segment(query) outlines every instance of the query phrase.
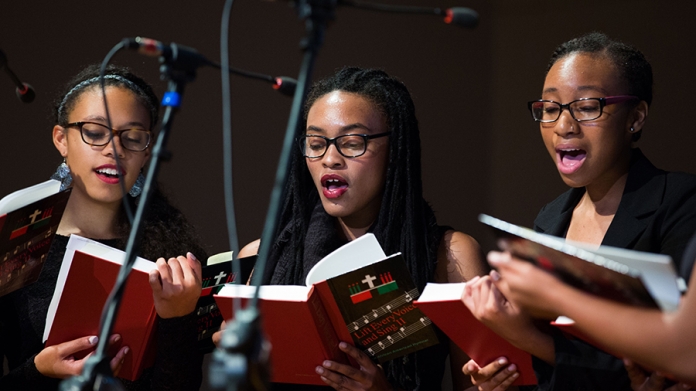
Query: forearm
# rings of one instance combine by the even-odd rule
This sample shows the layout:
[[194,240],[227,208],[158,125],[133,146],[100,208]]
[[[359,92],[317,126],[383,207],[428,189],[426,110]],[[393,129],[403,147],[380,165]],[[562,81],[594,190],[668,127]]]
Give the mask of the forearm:
[[565,285],[552,300],[561,312],[575,321],[577,329],[602,347],[623,355],[651,368],[669,373],[685,381],[696,382],[696,371],[693,367],[693,363],[696,359],[696,339],[691,327],[694,323],[694,311],[689,308],[688,296],[678,311],[674,313],[665,314],[655,310],[642,309],[620,304],[595,297]]

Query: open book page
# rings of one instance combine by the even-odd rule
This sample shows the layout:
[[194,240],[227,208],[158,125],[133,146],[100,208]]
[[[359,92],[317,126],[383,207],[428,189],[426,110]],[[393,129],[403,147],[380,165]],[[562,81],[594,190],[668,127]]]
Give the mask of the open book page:
[[511,252],[516,256],[531,261],[562,279],[569,284],[599,296],[633,305],[659,308],[663,310],[674,310],[678,304],[680,295],[677,283],[677,278],[668,256],[605,246],[598,247],[564,240],[564,239],[538,233],[526,228],[520,227],[486,215],[480,215],[478,220],[496,229],[500,248]]
[[309,272],[306,279],[306,285],[309,286],[332,277],[338,276],[356,269],[369,265],[386,258],[386,255],[375,237],[372,233],[368,233],[348,243],[329,254],[316,264]]
[[25,206],[59,192],[61,183],[56,180],[51,179],[44,182],[14,192],[9,194],[0,200],[0,216],[7,213]]
[[[268,300],[291,301],[307,301],[310,292],[312,287],[287,285],[268,285],[266,286],[261,286],[259,294],[260,299]],[[219,291],[217,295],[223,297],[238,297],[248,299],[252,299],[256,290],[256,286],[233,284],[227,284]]]
[[679,287],[679,278],[676,273],[671,257],[669,255],[650,253],[606,246],[592,246],[585,243],[571,241],[567,241],[567,243],[586,250],[603,257],[616,261],[639,271],[641,279],[652,296],[663,311],[672,311],[677,309],[681,296],[681,290]]

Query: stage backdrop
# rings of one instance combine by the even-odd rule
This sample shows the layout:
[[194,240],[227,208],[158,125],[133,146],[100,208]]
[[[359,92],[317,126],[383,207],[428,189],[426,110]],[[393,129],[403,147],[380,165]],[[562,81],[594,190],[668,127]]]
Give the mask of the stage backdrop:
[[[655,76],[655,98],[640,146],[658,167],[696,173],[694,106],[696,35],[696,3],[685,0],[662,2],[643,0],[526,1],[472,0],[463,3],[453,0],[403,1],[410,4],[472,7],[482,15],[479,27],[472,31],[442,24],[437,17],[391,15],[344,8],[338,10],[318,59],[314,79],[326,76],[345,64],[381,68],[401,78],[413,93],[421,128],[425,196],[435,209],[439,221],[477,237],[485,251],[494,248],[488,232],[475,219],[482,212],[530,227],[539,208],[566,189],[540,140],[538,127],[531,119],[525,103],[540,96],[547,61],[557,43],[596,29],[641,48],[653,65]],[[13,86],[5,75],[0,75],[0,195],[47,179],[62,160],[51,142],[52,102],[62,85],[85,65],[100,62],[109,49],[124,37],[144,36],[194,47],[210,59],[219,60],[219,30],[223,1],[68,0],[59,2],[5,1],[0,6],[0,44],[17,76],[35,87],[38,96],[33,104],[22,104],[14,97]],[[202,68],[183,96],[182,109],[175,119],[169,146],[174,158],[162,166],[160,182],[173,200],[197,226],[210,253],[224,252],[229,247],[224,219],[220,79],[218,70]],[[240,242],[247,243],[261,234],[291,101],[260,82],[232,77],[235,196]],[[301,55],[298,45],[305,29],[288,3],[248,0],[234,6],[230,36],[232,65],[259,72],[297,77]],[[159,79],[158,60],[123,51],[112,62],[127,65],[154,83],[160,96],[166,86]],[[394,5],[401,1],[383,0]]]

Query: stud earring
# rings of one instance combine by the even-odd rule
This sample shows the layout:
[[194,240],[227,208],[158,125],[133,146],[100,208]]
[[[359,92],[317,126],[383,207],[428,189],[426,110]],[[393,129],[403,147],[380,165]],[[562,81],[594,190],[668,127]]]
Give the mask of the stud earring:
[[629,131],[630,133],[634,133],[635,131],[634,127],[631,127]]
[[50,179],[60,180],[61,184],[60,189],[62,191],[70,187],[72,183],[72,178],[69,166],[67,164],[65,158],[64,158],[63,162],[59,165],[54,174],[51,175]]
[[135,198],[139,196],[142,192],[145,181],[145,177],[141,171],[134,184],[130,190],[129,195]]

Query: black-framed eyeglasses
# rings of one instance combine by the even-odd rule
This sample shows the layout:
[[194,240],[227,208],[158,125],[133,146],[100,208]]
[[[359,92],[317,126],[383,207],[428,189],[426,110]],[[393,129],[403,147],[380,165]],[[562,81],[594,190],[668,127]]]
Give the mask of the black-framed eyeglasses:
[[313,158],[320,158],[325,154],[331,144],[334,144],[341,155],[349,158],[358,157],[366,153],[368,140],[388,136],[392,132],[385,132],[373,135],[361,134],[349,134],[338,136],[334,138],[330,138],[319,135],[303,135],[298,138],[298,143],[301,151],[304,157]]
[[550,100],[537,100],[528,102],[528,107],[535,121],[545,123],[554,122],[558,120],[564,109],[568,110],[573,118],[578,122],[595,120],[601,116],[603,112],[603,108],[608,105],[619,103],[631,100],[638,100],[638,97],[630,95],[621,95],[601,98],[583,98],[564,104]]
[[84,121],[86,122],[76,122],[67,124],[65,127],[75,127],[79,128],[83,142],[91,146],[105,146],[111,141],[114,135],[118,135],[121,145],[128,150],[138,152],[144,151],[148,147],[151,140],[151,132],[147,130],[135,128],[118,130],[109,128],[105,125],[98,123]]

